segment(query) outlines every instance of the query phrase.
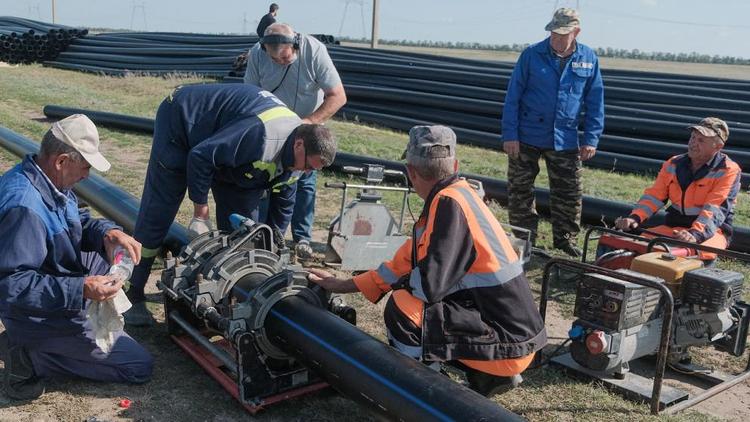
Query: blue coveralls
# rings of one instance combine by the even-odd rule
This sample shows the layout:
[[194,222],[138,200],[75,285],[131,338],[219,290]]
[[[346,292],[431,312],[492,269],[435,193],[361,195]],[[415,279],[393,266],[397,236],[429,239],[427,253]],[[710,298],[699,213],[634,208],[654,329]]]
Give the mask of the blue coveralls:
[[198,204],[207,204],[210,189],[215,200],[217,225],[220,230],[231,230],[229,215],[238,213],[258,220],[258,204],[266,193],[270,191],[270,208],[263,222],[284,233],[289,223],[295,202],[295,183],[302,172],[288,170],[294,163],[292,135],[302,120],[270,93],[252,85],[241,84],[204,84],[180,87],[161,103],[156,116],[152,148],[134,236],[143,246],[141,263],[135,268],[128,294],[133,302],[145,300],[143,290],[155,257],[175,217],[187,190],[189,199]]
[[64,376],[77,376],[99,381],[140,383],[150,380],[154,360],[147,351],[123,331],[117,333],[113,349],[107,354],[96,346],[93,332],[86,320],[85,311],[87,301],[83,296],[84,277],[91,275],[105,275],[110,267],[104,257],[103,237],[109,229],[118,228],[110,221],[90,218],[88,210],[79,210],[76,195],[71,191],[59,192],[34,162],[32,156],[26,156],[23,161],[0,178],[0,317],[6,329],[11,346],[22,345],[28,350],[36,374],[41,377]]
[[[597,56],[594,51],[578,42],[575,50],[566,60],[553,54],[548,38],[523,50],[514,68],[505,99],[502,118],[502,141],[520,141],[519,155],[508,160],[509,221],[512,225],[528,229],[531,233],[530,240],[535,241],[539,217],[534,206],[534,184],[539,171],[539,158],[544,157],[548,172],[550,189],[550,209],[554,247],[564,248],[571,244],[580,230],[580,217],[582,206],[582,164],[579,152],[581,146],[596,147],[603,130],[604,118],[604,104],[603,85]],[[579,141],[578,129],[582,120],[583,135]]]

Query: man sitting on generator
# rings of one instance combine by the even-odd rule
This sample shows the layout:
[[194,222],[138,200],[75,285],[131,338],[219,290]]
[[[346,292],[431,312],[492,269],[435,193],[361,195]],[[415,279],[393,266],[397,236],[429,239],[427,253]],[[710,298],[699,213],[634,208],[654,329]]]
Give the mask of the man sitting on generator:
[[309,279],[329,291],[343,293],[361,291],[369,301],[377,302],[389,291],[394,291],[385,307],[384,316],[390,344],[405,354],[428,363],[447,362],[465,371],[471,388],[483,395],[490,396],[514,387],[521,382],[520,374],[529,366],[536,352],[546,344],[546,330],[533,298],[521,262],[499,222],[470,185],[457,177],[456,134],[446,126],[417,126],[410,129],[408,146],[404,154],[408,176],[416,193],[426,202],[413,231],[413,236],[400,247],[392,260],[384,262],[376,269],[348,279],[339,279],[322,270],[310,269]]
[[[731,239],[734,208],[740,187],[741,168],[721,151],[728,139],[729,131],[727,124],[719,118],[707,117],[698,124],[689,127],[691,134],[687,153],[672,157],[664,163],[653,185],[646,190],[629,216],[617,218],[615,228],[622,230],[631,230],[641,226],[648,226],[647,220],[670,201],[672,205],[667,209],[664,224],[659,225],[653,224],[649,231],[682,240],[722,249],[727,247]],[[698,253],[701,259],[715,259],[714,254]]]

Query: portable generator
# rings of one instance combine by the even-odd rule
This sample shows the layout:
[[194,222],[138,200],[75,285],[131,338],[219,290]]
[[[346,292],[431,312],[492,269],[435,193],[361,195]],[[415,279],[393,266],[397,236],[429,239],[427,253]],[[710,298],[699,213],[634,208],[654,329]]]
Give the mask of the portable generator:
[[[750,306],[741,299],[744,278],[741,273],[705,266],[700,259],[677,256],[671,252],[687,255],[691,249],[681,244],[673,247],[662,241],[619,233],[604,233],[599,244],[618,248],[606,252],[597,259],[596,264],[606,263],[605,268],[618,268],[617,273],[637,275],[667,285],[674,299],[674,306],[667,361],[673,365],[689,363],[689,347],[711,345],[739,357],[744,352],[750,318]],[[663,321],[661,295],[657,290],[598,274],[584,274],[577,282],[573,325],[570,333],[572,358],[583,367],[622,377],[628,370],[630,361],[656,353]],[[647,252],[656,244],[669,251]]]

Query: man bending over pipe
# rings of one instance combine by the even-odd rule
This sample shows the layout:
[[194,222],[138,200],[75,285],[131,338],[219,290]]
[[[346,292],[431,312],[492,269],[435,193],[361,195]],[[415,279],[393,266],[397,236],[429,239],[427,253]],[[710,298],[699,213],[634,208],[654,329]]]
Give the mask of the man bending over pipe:
[[4,359],[4,382],[6,395],[15,400],[32,400],[44,393],[44,378],[74,376],[109,382],[143,383],[151,378],[153,360],[149,353],[121,329],[113,333],[114,342],[108,352],[97,346],[92,322],[87,318],[87,304],[91,301],[104,301],[114,297],[121,289],[123,281],[107,275],[116,249],[121,246],[137,263],[140,256],[140,244],[110,221],[91,218],[87,210],[79,209],[76,196],[71,189],[76,183],[86,178],[91,167],[103,172],[109,169],[110,163],[99,153],[99,137],[95,125],[84,115],[76,114],[53,124],[44,137],[38,155],[30,155],[0,178],[0,312],[9,349]]
[[467,182],[457,177],[458,162],[455,156],[456,136],[452,130],[443,126],[416,126],[410,130],[408,147],[405,152],[406,168],[414,190],[426,202],[413,231],[413,236],[396,253],[393,259],[382,264],[376,269],[348,279],[339,279],[322,270],[310,269],[310,280],[330,291],[344,293],[361,291],[371,302],[378,302],[389,290],[393,292],[385,308],[384,317],[390,343],[403,353],[429,363],[448,362],[464,370],[471,388],[487,397],[511,389],[521,382],[520,373],[528,367],[536,352],[546,344],[546,333],[543,322],[535,304],[520,261],[504,231],[490,210]]
[[283,233],[289,223],[294,206],[296,181],[302,173],[330,166],[335,158],[336,142],[328,129],[318,124],[303,124],[301,119],[272,94],[255,86],[235,84],[204,84],[179,87],[161,103],[156,116],[152,149],[134,235],[143,246],[141,263],[135,268],[128,295],[134,307],[125,314],[126,323],[132,325],[152,325],[153,319],[145,304],[144,288],[154,259],[183,200],[186,190],[193,205],[193,217],[188,228],[192,236],[210,231],[208,195],[210,189],[216,204],[216,218],[219,230],[231,230],[229,216],[235,212],[258,220],[258,206],[262,198],[268,195],[270,206],[264,222],[278,233]]
[[[741,168],[721,151],[728,139],[729,133],[728,125],[723,120],[713,117],[707,117],[695,125],[688,127],[691,131],[687,153],[672,157],[664,163],[653,185],[645,190],[643,195],[628,216],[618,218],[615,223],[615,227],[621,230],[632,230],[641,225],[648,226],[648,220],[670,200],[671,204],[667,209],[664,224],[658,224],[648,230],[684,241],[697,243],[725,250],[731,240],[734,209],[740,187]],[[699,252],[701,259],[715,259],[715,254]]]

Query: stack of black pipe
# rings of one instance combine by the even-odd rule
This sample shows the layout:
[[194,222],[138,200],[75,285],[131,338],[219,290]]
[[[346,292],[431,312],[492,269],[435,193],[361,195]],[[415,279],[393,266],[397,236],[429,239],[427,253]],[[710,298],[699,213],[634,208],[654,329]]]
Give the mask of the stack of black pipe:
[[[416,124],[435,123],[447,124],[456,131],[461,142],[501,150],[501,125],[503,102],[512,71],[512,64],[411,56],[401,53],[335,48],[332,55],[344,81],[349,101],[340,113],[345,118],[405,130]],[[745,169],[750,169],[750,81],[733,80],[618,70],[604,71],[605,89],[605,131],[600,140],[599,152],[587,165],[594,167],[637,173],[655,173],[667,157],[685,152],[689,133],[687,126],[707,116],[716,116],[727,120],[731,129],[730,141],[725,151]],[[750,174],[744,173],[742,179],[743,186],[750,184]]]
[[[330,54],[343,79],[349,102],[338,114],[344,118],[404,130],[418,124],[447,124],[459,134],[459,142],[501,150],[501,121],[504,99],[514,64],[445,57],[399,51],[362,49],[329,45]],[[730,140],[725,150],[743,168],[750,169],[750,81],[624,70],[604,70],[605,94],[605,129],[596,156],[587,162],[588,166],[630,173],[656,173],[666,158],[685,152],[689,133],[686,127],[707,116],[724,118],[731,127]],[[55,61],[47,61],[47,65],[114,75],[133,73],[163,74],[179,72],[216,77],[227,76],[236,83],[244,73],[245,60],[238,60],[258,39],[254,36],[245,36],[142,32],[138,33],[107,33],[76,40]],[[750,173],[742,173],[742,185],[750,186]]]
[[38,61],[52,60],[58,55],[60,51],[64,51],[71,41],[87,34],[88,30],[46,23],[22,18],[3,16],[0,20],[0,61],[15,64],[22,63],[27,64]]
[[120,76],[127,74],[144,74],[159,75],[175,73],[193,74],[212,77],[222,77],[227,75],[238,56],[244,53],[259,39],[255,36],[211,35],[162,32],[127,32],[125,33],[106,33],[81,39],[71,45],[53,61],[45,62],[45,65],[61,68]]

